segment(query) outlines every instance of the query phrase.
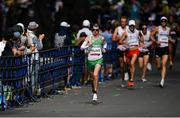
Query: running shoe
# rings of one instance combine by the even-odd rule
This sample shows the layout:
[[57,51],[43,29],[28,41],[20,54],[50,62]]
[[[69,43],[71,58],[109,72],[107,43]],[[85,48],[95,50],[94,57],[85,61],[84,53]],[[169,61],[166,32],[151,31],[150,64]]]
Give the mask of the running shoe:
[[73,89],[80,89],[82,87],[80,86],[75,85],[70,87]]
[[164,86],[164,80],[162,79],[160,83],[160,87],[163,88]]
[[71,90],[72,88],[73,87],[68,84],[65,88],[65,90]]
[[128,87],[133,87],[134,85],[134,81],[128,81]]
[[147,69],[150,71],[152,71],[152,68],[151,63],[148,63],[147,65]]
[[144,79],[141,79],[143,83],[148,81],[146,80],[148,79],[142,78]]
[[96,101],[97,101],[97,94],[95,92],[93,95],[93,99],[91,100]]
[[124,88],[125,86],[125,82],[126,81],[122,80],[121,87]]
[[124,80],[126,81],[129,80],[129,75],[127,71],[125,74]]

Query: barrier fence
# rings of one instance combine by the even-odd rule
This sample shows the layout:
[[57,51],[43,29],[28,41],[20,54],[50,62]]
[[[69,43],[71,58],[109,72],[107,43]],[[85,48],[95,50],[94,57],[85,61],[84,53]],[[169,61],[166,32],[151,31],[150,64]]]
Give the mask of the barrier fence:
[[[50,95],[48,93],[55,94],[59,88],[58,88],[62,82],[64,87],[68,82],[72,85],[80,85],[80,79],[81,79],[85,69],[86,54],[77,46],[68,46],[66,47],[62,47],[43,51],[29,55],[26,55],[22,57],[0,57],[0,98],[1,110],[5,110],[8,108],[13,108],[16,106],[21,106],[30,102],[40,101],[39,97],[45,97]],[[108,52],[104,55],[104,64],[108,63],[109,64],[113,64],[115,79],[119,73],[117,69],[118,64],[118,52],[116,48],[116,44],[107,44],[112,46]],[[71,78],[70,81],[66,78]]]

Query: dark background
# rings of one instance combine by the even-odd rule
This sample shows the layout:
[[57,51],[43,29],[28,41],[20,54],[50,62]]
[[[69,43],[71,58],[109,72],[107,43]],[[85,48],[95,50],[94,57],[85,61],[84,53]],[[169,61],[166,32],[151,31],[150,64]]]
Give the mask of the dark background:
[[[169,11],[166,15],[162,10],[166,7],[162,3],[163,0],[124,0],[125,3],[119,12],[117,7],[119,0],[61,0],[63,4],[59,11],[55,11],[55,4],[57,0],[27,0],[23,3],[19,3],[23,0],[0,0],[0,35],[1,37],[8,27],[11,27],[17,23],[22,22],[26,27],[30,21],[37,21],[40,25],[40,30],[38,31],[45,33],[48,40],[45,40],[44,45],[45,45],[45,49],[53,47],[52,40],[54,40],[54,34],[58,29],[59,25],[61,21],[67,21],[71,26],[71,32],[77,32],[77,30],[81,28],[82,20],[86,19],[90,20],[92,24],[93,23],[105,24],[108,20],[112,20],[114,19],[119,20],[120,16],[124,15],[128,17],[129,19],[132,18],[132,7],[135,3],[138,9],[137,14],[138,20],[142,22],[147,22],[148,17],[153,13],[157,14],[156,15],[155,24],[158,24],[161,16],[163,15],[167,16],[176,14],[172,12],[172,7],[175,8],[176,13],[178,11],[180,4],[179,0],[167,0],[168,4]],[[154,9],[151,1],[156,1],[156,6]],[[179,15],[175,15],[176,17],[176,22],[179,23]]]

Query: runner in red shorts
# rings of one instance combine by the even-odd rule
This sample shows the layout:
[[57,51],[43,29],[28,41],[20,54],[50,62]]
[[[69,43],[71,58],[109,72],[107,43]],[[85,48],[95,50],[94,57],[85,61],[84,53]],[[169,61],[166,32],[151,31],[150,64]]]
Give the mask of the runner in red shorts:
[[123,34],[120,41],[121,41],[121,42],[125,40],[126,42],[126,46],[127,44],[128,49],[126,53],[126,56],[129,67],[130,74],[130,78],[128,82],[128,86],[131,87],[135,86],[134,85],[134,79],[135,67],[135,63],[140,52],[139,51],[139,46],[143,44],[143,38],[141,34],[135,27],[135,22],[134,20],[130,20],[129,23],[129,27],[127,31],[123,33]]

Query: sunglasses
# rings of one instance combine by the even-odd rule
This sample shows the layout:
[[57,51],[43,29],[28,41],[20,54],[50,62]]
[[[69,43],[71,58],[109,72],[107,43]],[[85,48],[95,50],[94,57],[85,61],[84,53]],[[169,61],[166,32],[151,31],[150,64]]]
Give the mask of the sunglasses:
[[168,22],[166,20],[162,20],[161,22]]
[[92,29],[92,31],[99,31],[99,29]]
[[147,29],[147,27],[142,27],[142,29]]
[[129,27],[136,27],[134,25],[130,25]]

